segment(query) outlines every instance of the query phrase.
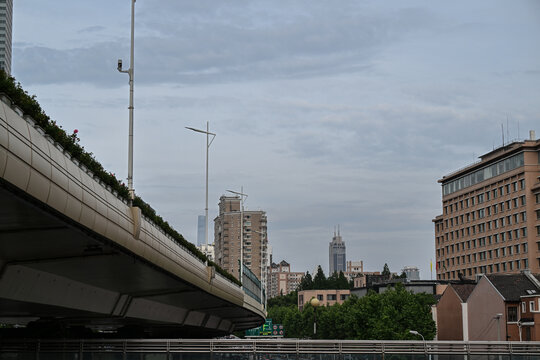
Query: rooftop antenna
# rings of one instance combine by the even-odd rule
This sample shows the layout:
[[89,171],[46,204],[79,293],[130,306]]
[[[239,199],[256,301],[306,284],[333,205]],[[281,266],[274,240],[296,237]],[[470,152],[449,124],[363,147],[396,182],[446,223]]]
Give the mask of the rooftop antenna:
[[340,236],[340,226],[338,223],[338,236]]
[[504,127],[503,123],[501,123],[501,127],[502,139],[502,146],[504,146]]
[[509,130],[509,124],[508,113],[507,115],[507,140],[510,141]]
[[520,131],[519,120],[517,120],[518,132],[518,141],[520,138]]

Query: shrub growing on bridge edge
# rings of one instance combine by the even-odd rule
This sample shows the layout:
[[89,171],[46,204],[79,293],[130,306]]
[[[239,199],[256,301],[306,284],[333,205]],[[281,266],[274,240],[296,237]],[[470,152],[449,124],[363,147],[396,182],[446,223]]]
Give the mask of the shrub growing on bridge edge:
[[[78,142],[77,131],[70,135],[60,126],[45,113],[37,101],[35,95],[30,96],[13,77],[7,75],[4,71],[0,69],[0,93],[6,96],[27,115],[31,117],[40,128],[56,142],[62,146],[71,156],[89,169],[96,176],[113,190],[117,192],[119,197],[129,202],[129,193],[128,189],[124,183],[118,180],[114,174],[106,171],[100,163],[96,160],[91,152],[87,152]],[[172,237],[176,243],[185,248],[195,256],[201,260],[216,268],[216,271],[238,285],[242,285],[235,277],[210,260],[191,243],[173,228],[160,216],[156,212],[150,205],[142,200],[139,196],[136,195],[132,205],[140,208],[143,215],[152,221],[161,228],[164,232]]]

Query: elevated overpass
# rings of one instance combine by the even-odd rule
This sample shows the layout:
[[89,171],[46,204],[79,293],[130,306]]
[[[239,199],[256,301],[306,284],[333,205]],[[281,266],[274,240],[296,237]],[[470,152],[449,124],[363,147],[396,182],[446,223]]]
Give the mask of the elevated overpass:
[[67,153],[6,98],[0,96],[0,234],[0,323],[24,323],[39,336],[49,335],[43,331],[72,328],[106,331],[132,331],[129,336],[207,337],[255,327],[264,322],[265,310],[260,302],[245,294],[240,287],[215,271],[174,241],[152,222],[141,215],[140,209],[128,205]]

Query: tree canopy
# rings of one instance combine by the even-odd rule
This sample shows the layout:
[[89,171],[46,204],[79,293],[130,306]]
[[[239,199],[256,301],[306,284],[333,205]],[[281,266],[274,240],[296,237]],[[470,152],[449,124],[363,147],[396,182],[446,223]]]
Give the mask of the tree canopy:
[[[340,339],[396,340],[417,339],[408,331],[413,330],[420,332],[427,339],[434,339],[436,329],[431,313],[431,307],[435,302],[434,297],[428,293],[414,294],[406,290],[402,284],[396,284],[396,286],[380,294],[371,291],[365,296],[361,298],[352,296],[341,305],[337,304],[327,307],[323,306],[315,309],[308,303],[304,305],[303,311],[299,311],[297,306],[292,306],[292,302],[282,301],[287,306],[273,306],[269,308],[269,315],[275,323],[282,323],[285,327],[286,337],[295,338]],[[314,311],[317,311],[317,335],[313,334]]]
[[320,265],[317,267],[317,272],[314,278],[307,272],[305,276],[303,277],[299,286],[297,290],[311,290],[334,289],[348,289],[352,288],[352,286],[347,279],[342,271],[333,274],[327,279]]

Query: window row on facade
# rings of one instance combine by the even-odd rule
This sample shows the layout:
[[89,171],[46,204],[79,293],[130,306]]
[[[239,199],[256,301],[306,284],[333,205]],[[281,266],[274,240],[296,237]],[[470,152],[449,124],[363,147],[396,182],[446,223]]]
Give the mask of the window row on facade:
[[466,198],[462,200],[457,201],[453,199],[451,200],[447,200],[447,202],[452,202],[454,203],[444,206],[444,215],[466,209],[483,203],[489,201],[496,199],[505,195],[509,195],[511,194],[525,189],[525,179],[520,179],[517,181],[515,181],[491,190],[485,191],[485,193],[482,189],[482,192],[476,195],[470,195]]
[[443,195],[448,195],[474,185],[481,182],[513,170],[524,165],[524,155],[522,152],[507,158],[499,161],[480,169],[463,176],[455,180],[449,182],[443,185]]
[[[519,254],[520,252],[524,253],[528,253],[528,243],[521,243],[523,244],[518,244],[503,246],[499,247],[499,248],[481,251],[485,253],[487,251],[491,260],[492,256],[492,253],[495,253],[495,257],[499,257],[499,249],[503,249],[502,252],[502,256],[506,256],[506,252],[504,249],[510,248],[507,254],[512,255],[512,251],[511,248],[514,247],[514,253]],[[445,248],[437,249],[437,257],[440,258],[445,256],[445,252],[448,259],[445,260],[450,259],[450,255],[454,253],[454,245],[450,245]],[[471,249],[471,243],[461,243],[461,252]],[[478,247],[482,247],[486,246],[485,242],[485,238],[480,238],[478,243]],[[476,261],[476,253],[469,254],[461,254],[462,257],[474,255]],[[456,253],[460,252],[459,246],[459,242],[455,247],[455,251]],[[476,240],[472,244],[472,249],[476,249]],[[463,247],[467,244],[467,248]],[[458,262],[459,265],[459,259]]]
[[[438,223],[435,230],[439,232],[452,227],[465,224],[473,221],[482,219],[486,217],[496,216],[499,213],[501,213],[522,207],[526,205],[526,198],[525,195],[511,199],[495,204],[485,207],[469,212],[450,217],[444,220],[444,228],[442,223]],[[525,217],[522,221],[526,221]]]
[[[469,237],[486,232],[486,223],[482,223],[477,225],[453,231],[436,237],[437,242],[437,246],[439,246],[445,242],[468,238]],[[482,238],[488,238],[488,244],[497,243],[499,242],[499,240],[503,242],[515,239],[524,238],[527,236],[527,227],[523,227],[521,228],[514,228],[494,234],[488,235]],[[492,226],[490,221],[487,225],[487,231],[497,230],[499,226]],[[463,243],[468,242],[473,242],[477,239],[462,241]],[[507,227],[511,225],[511,223],[507,223]],[[502,230],[504,225],[500,226]]]
[[465,276],[473,276],[477,274],[484,274],[504,272],[525,269],[529,268],[528,258],[522,258],[524,259],[511,260],[504,262],[486,265],[464,268],[450,271],[446,271],[446,267],[443,266],[442,271],[438,275],[438,280],[447,280],[459,278],[458,277],[459,272]]

